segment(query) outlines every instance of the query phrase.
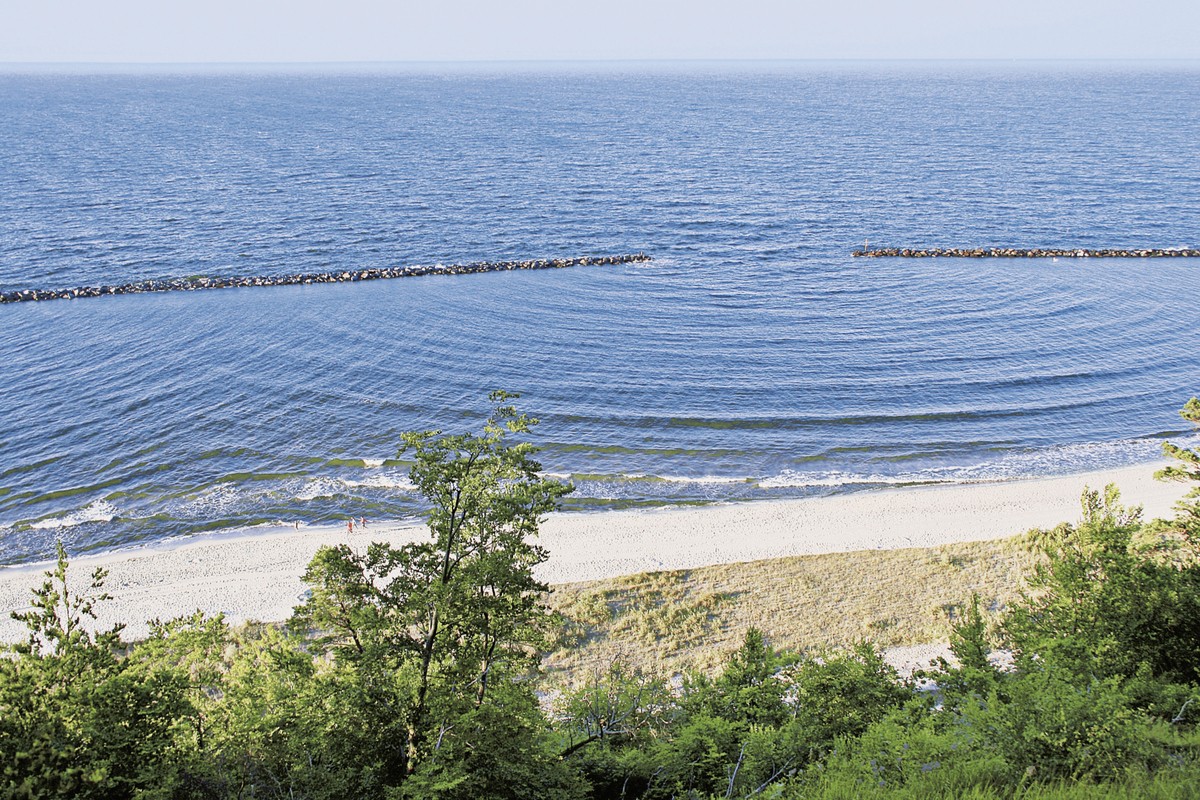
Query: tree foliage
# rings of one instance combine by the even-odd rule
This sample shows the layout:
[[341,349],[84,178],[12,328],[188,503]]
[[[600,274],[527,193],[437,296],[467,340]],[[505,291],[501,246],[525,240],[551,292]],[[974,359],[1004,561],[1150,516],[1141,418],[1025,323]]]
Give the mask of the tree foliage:
[[1116,486],[1108,486],[1102,496],[1092,489],[1083,492],[1083,520],[1077,525],[1064,524],[1050,532],[1040,532],[1034,540],[1047,557],[1030,581],[1030,593],[1007,617],[1006,630],[1010,644],[1019,656],[1053,659],[1095,675],[1131,677],[1145,667],[1153,676],[1175,681],[1200,680],[1200,569],[1161,562],[1135,546],[1135,535],[1141,527],[1141,510],[1121,507]]
[[105,572],[97,568],[84,592],[74,592],[69,581],[66,551],[59,543],[55,567],[45,573],[45,582],[33,591],[32,611],[12,615],[27,626],[28,639],[13,648],[11,659],[0,657],[0,796],[36,798],[48,797],[109,798],[166,796],[180,782],[181,760],[174,736],[176,726],[191,713],[180,674],[170,670],[143,670],[139,664],[118,657],[121,625],[106,631],[95,631],[95,604],[107,598],[103,591]]
[[490,714],[489,702],[514,702],[512,681],[534,668],[548,617],[543,599],[548,587],[534,577],[534,568],[546,559],[545,550],[533,542],[540,520],[571,487],[542,476],[530,442],[509,442],[511,436],[527,433],[537,422],[509,406],[510,394],[493,393],[494,408],[481,433],[455,434],[428,431],[405,434],[401,455],[413,458],[410,478],[428,504],[429,540],[398,547],[376,542],[360,554],[343,545],[318,551],[305,575],[312,594],[296,611],[293,626],[308,632],[342,666],[353,671],[376,705],[389,708],[397,758],[385,768],[389,784],[399,785],[401,776],[425,775],[412,785],[442,786],[447,779],[445,752],[463,747],[467,731],[482,731],[477,720]]
[[[1164,454],[1178,462],[1162,469],[1156,473],[1156,477],[1166,480],[1191,481],[1194,485],[1176,507],[1177,513],[1176,522],[1193,547],[1200,548],[1200,452],[1165,441],[1163,448]],[[1181,417],[1195,425],[1200,426],[1200,398],[1192,397],[1180,412]]]

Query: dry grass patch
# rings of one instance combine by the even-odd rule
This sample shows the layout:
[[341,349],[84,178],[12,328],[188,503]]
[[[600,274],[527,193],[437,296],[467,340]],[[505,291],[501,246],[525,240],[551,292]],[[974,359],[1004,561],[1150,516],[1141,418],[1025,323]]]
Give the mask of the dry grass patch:
[[803,556],[637,575],[555,586],[549,603],[563,618],[562,635],[544,664],[549,671],[583,676],[620,658],[635,666],[672,673],[690,666],[712,672],[742,640],[749,626],[760,628],[775,647],[799,650],[849,646],[865,639],[886,647],[946,640],[951,623],[974,592],[980,594],[982,606],[994,616],[1018,596],[1036,559],[1018,539],[952,544],[926,549],[878,550]]

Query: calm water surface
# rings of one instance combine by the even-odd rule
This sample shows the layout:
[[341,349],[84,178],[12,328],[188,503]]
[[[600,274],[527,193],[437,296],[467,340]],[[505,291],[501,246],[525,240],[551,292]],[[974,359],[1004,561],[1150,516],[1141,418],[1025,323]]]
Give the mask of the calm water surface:
[[0,75],[0,288],[58,287],[194,275],[254,274],[647,251],[652,264],[269,289],[238,289],[0,306],[0,564],[45,557],[58,537],[76,551],[276,522],[412,517],[419,509],[396,452],[402,430],[477,428],[490,388],[522,392],[521,406],[538,417],[544,467],[577,483],[570,504],[579,509],[801,496],[913,483],[963,482],[1066,473],[1153,460],[1164,437],[1195,441],[1175,412],[1199,387],[1200,263],[1182,260],[855,260],[848,254],[866,240],[882,246],[1200,246],[1200,67],[928,65],[784,65],[727,71],[716,67],[359,73]]

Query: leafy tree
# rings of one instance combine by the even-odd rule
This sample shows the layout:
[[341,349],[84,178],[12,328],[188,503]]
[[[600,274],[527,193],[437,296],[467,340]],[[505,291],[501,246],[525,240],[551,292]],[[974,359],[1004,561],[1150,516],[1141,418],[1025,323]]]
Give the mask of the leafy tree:
[[653,771],[647,783],[647,797],[725,795],[762,782],[762,775],[776,772],[781,763],[793,762],[794,743],[782,727],[792,718],[791,692],[794,677],[788,669],[798,659],[794,654],[774,651],[761,631],[752,627],[746,633],[742,646],[731,654],[720,675],[711,679],[702,674],[691,674],[684,682],[677,723],[653,750]]
[[[1166,480],[1192,481],[1195,485],[1176,507],[1177,513],[1176,522],[1190,541],[1193,547],[1200,547],[1200,452],[1165,441],[1163,447],[1164,453],[1169,457],[1175,459],[1178,463],[1166,467],[1156,473],[1156,477]],[[1200,398],[1192,397],[1179,413],[1183,418],[1196,425],[1200,425]]]
[[676,698],[665,680],[615,659],[605,670],[597,670],[578,688],[564,693],[555,705],[561,747],[559,757],[578,767],[590,784],[592,797],[641,797],[660,766],[654,759],[653,749],[664,737],[669,737],[680,712]]
[[901,706],[912,697],[912,690],[900,680],[896,671],[870,643],[863,642],[849,652],[804,660],[795,672],[794,723],[802,729],[804,738],[808,743],[808,761],[821,757],[831,749],[838,738],[859,735],[870,725]]
[[399,660],[419,645],[409,626],[410,600],[422,581],[420,557],[424,550],[415,544],[397,548],[381,543],[371,543],[364,552],[356,552],[346,545],[320,548],[302,576],[310,590],[309,599],[295,609],[290,625],[299,632],[309,634],[316,647],[334,653],[340,660],[365,665],[382,665],[394,670]]
[[191,712],[185,696],[185,684],[177,672],[135,669],[118,657],[121,625],[106,631],[95,631],[95,605],[108,597],[102,590],[106,572],[97,568],[84,592],[74,593],[68,579],[68,557],[60,542],[55,567],[45,573],[46,581],[33,591],[32,611],[12,615],[27,626],[28,639],[12,648],[11,657],[0,657],[0,796],[32,798],[45,797],[111,798],[168,796],[179,783],[179,755],[175,737],[176,724]]
[[432,559],[424,596],[419,598],[423,613],[420,623],[420,674],[415,723],[418,727],[424,714],[430,671],[438,659],[452,661],[475,684],[476,706],[485,698],[493,667],[508,660],[528,661],[533,654],[529,647],[542,641],[536,625],[545,615],[541,599],[549,587],[533,578],[533,568],[546,559],[545,549],[533,544],[541,517],[557,507],[559,499],[573,487],[539,475],[541,467],[532,457],[537,448],[527,442],[507,444],[506,436],[526,432],[537,422],[503,403],[514,396],[498,391],[489,396],[496,405],[481,434],[442,435],[438,430],[405,434],[401,455],[410,451],[416,462],[409,476],[431,506],[428,517],[434,541],[418,554]]
[[938,658],[934,670],[919,670],[912,675],[915,680],[933,682],[925,687],[930,691],[928,700],[940,702],[946,709],[959,710],[965,704],[974,704],[987,697],[1000,678],[1000,671],[990,662],[991,646],[988,636],[988,626],[982,615],[978,593],[974,593],[961,618],[952,625],[950,636],[950,650],[957,663],[953,666],[946,658]]
[[[404,726],[396,752],[400,773],[413,776],[435,760],[444,773],[446,752],[484,711],[497,686],[534,668],[548,615],[543,599],[549,587],[535,578],[532,570],[546,559],[546,551],[532,542],[540,521],[572,487],[541,476],[531,443],[509,441],[509,437],[528,432],[537,422],[506,404],[514,395],[492,393],[493,410],[480,434],[444,434],[438,430],[405,434],[401,454],[412,457],[411,479],[428,505],[430,540],[397,547],[375,542],[361,554],[345,546],[319,550],[304,577],[312,589],[310,598],[296,609],[293,625],[313,632],[316,643],[334,655],[338,664],[354,671],[362,688]],[[510,703],[512,687],[504,685],[501,694]]]
[[791,710],[785,699],[791,687],[791,676],[786,668],[798,660],[793,654],[776,652],[759,629],[752,627],[747,630],[742,646],[734,652],[722,673],[713,685],[716,707],[711,709],[720,716],[751,725],[781,726],[791,715]]
[[550,800],[580,800],[586,796],[586,785],[578,770],[559,756],[555,742],[534,697],[519,684],[509,682],[494,685],[485,704],[470,709],[456,717],[453,724],[439,729],[435,748],[393,796],[425,800],[474,800],[479,797],[500,800],[524,800],[529,797]]
[[911,692],[872,646],[864,643],[850,652],[801,657],[794,653],[774,651],[759,631],[752,628],[717,679],[693,676],[685,683],[678,722],[649,747],[634,784],[645,787],[642,798],[757,796],[826,756],[840,738],[854,737],[913,697]]
[[[54,568],[45,572],[42,586],[34,590],[30,612],[11,614],[14,620],[24,623],[28,631],[28,640],[16,646],[15,651],[21,655],[74,657],[83,658],[96,657],[105,662],[121,644],[120,636],[125,624],[118,624],[104,632],[93,632],[96,604],[112,598],[102,588],[108,572],[99,566],[93,571],[89,585],[83,593],[72,592],[68,579],[69,562],[62,541],[56,543],[56,563]],[[73,660],[63,665],[67,667],[81,667]]]
[[1051,531],[1035,532],[1034,542],[1048,557],[1031,578],[1030,590],[1008,615],[1003,626],[1018,657],[1052,660],[1080,676],[1135,676],[1144,664],[1156,678],[1188,682],[1200,679],[1200,567],[1164,564],[1138,551],[1134,539],[1141,526],[1140,510],[1121,507],[1117,488],[1110,485],[1103,494],[1086,489],[1082,497],[1083,517],[1078,525],[1063,524]]
[[962,619],[953,625],[950,637],[950,650],[962,668],[987,672],[991,667],[989,656],[991,650],[987,640],[987,626],[980,609],[980,598],[978,593],[974,593]]
[[564,696],[557,705],[561,719],[559,729],[566,740],[566,745],[560,755],[565,758],[594,743],[603,743],[620,747],[628,745],[637,746],[667,729],[675,713],[675,702],[664,680],[639,669],[630,668],[621,661],[614,661],[607,670],[594,672],[585,684]]
[[191,615],[167,621],[151,620],[149,637],[129,650],[127,668],[147,674],[166,671],[176,672],[186,685],[186,694],[192,713],[185,719],[186,729],[181,731],[195,750],[202,752],[207,748],[210,729],[222,725],[220,700],[227,690],[228,652],[234,645],[233,636],[222,615],[208,617],[198,611]]
[[1135,709],[1124,681],[1116,676],[1102,678],[1086,674],[1081,676],[1059,664],[1031,661],[982,704],[964,707],[963,716],[983,749],[999,755],[1010,767],[1013,779],[1025,773],[1043,780],[1080,779],[1113,779],[1121,776],[1128,768],[1152,765],[1165,754],[1153,744],[1151,719]]
[[811,765],[803,780],[811,789],[802,796],[850,798],[868,797],[937,798],[981,798],[1019,796],[1021,773],[996,752],[985,745],[974,723],[955,711],[931,712],[927,707],[914,703],[872,724],[861,736],[841,739],[826,760]]
[[282,798],[301,797],[329,799],[383,796],[387,787],[403,780],[403,716],[396,715],[403,692],[382,682],[378,672],[364,672],[355,665],[312,658],[304,641],[270,626],[247,631],[230,666],[227,693],[222,701],[226,709],[226,726],[212,750],[225,782],[236,796]]

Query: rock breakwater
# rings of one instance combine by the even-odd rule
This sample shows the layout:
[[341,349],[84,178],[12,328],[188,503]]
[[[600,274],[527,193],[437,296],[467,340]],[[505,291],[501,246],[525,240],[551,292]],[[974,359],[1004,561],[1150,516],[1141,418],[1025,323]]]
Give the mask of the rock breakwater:
[[1184,257],[1200,257],[1200,249],[1189,248],[1107,249],[1088,249],[1078,248],[1064,249],[1042,248],[943,248],[911,249],[907,248],[878,248],[851,251],[854,257],[896,257],[913,258],[936,257],[973,258],[998,257],[1005,258],[1136,258]]
[[441,265],[377,268],[263,276],[217,277],[204,276],[144,281],[118,285],[91,286],[62,289],[31,289],[0,292],[0,303],[8,303],[175,291],[192,291],[209,289],[338,283],[437,275],[459,275],[516,270],[557,269],[578,266],[613,265],[652,261],[650,256],[639,253],[613,256],[589,256],[573,258],[519,261],[480,262],[458,265]]

